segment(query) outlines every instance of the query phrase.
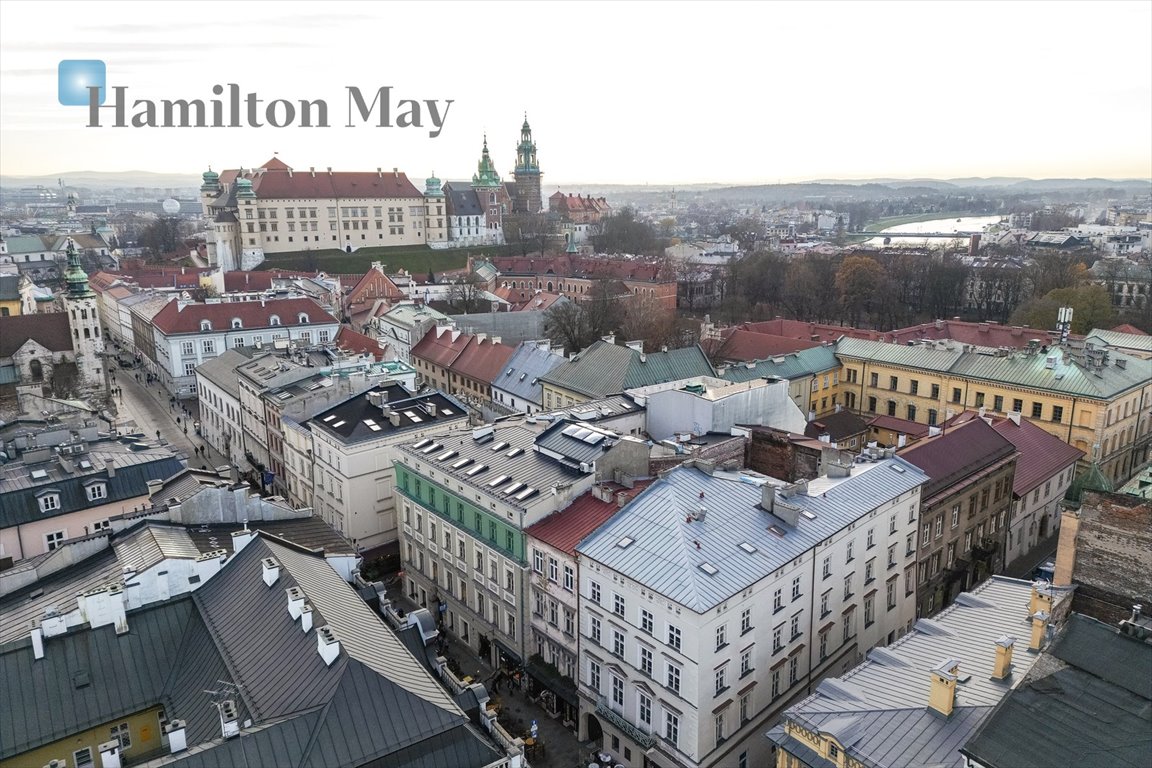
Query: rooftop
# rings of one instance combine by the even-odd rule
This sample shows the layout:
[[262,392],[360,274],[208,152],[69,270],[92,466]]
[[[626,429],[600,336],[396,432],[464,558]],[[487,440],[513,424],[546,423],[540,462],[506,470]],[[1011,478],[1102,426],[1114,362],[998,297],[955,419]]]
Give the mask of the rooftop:
[[[801,511],[796,527],[762,508],[763,484],[706,473],[693,467],[678,467],[652,485],[578,546],[579,553],[700,614],[746,589],[884,503],[924,484],[929,478],[899,457],[854,466],[851,477],[836,479],[823,478],[805,494],[791,495],[785,502]],[[704,519],[696,519],[702,506],[706,512]]]
[[609,501],[598,498],[595,491],[588,491],[566,508],[547,517],[526,529],[526,533],[531,537],[570,555],[575,555],[577,546],[581,541],[621,509],[621,496],[626,504],[651,484],[652,480],[635,481],[631,488],[613,483],[601,484],[602,493],[607,494]]
[[208,303],[187,303],[180,301],[170,301],[152,317],[152,321],[156,328],[166,335],[189,333],[202,333],[201,326],[206,320],[210,325],[210,332],[222,332],[232,330],[236,320],[241,324],[237,327],[242,330],[263,329],[280,326],[289,327],[322,324],[335,325],[339,322],[310,298],[289,298],[264,301],[251,301]]
[[1017,452],[1013,444],[980,418],[955,427],[939,435],[928,437],[901,451],[899,456],[916,466],[931,478],[924,489],[923,497],[926,503],[934,496],[953,487],[959,482],[1014,456]]
[[1019,452],[1013,484],[1013,493],[1020,498],[1047,480],[1084,457],[1084,453],[1025,419],[1004,419],[994,423],[994,429],[1013,444]]
[[543,376],[542,380],[555,386],[570,390],[589,397],[598,398],[620,393],[624,390],[699,376],[715,376],[715,372],[700,347],[695,346],[661,352],[643,353],[625,346],[619,346],[600,340]]
[[739,382],[768,377],[775,377],[786,380],[790,380],[840,369],[841,363],[836,357],[834,347],[821,345],[813,348],[759,360],[748,361],[720,367],[717,373],[719,377],[735,382]]
[[566,361],[563,355],[539,346],[534,340],[521,343],[507,362],[503,370],[491,381],[494,388],[511,394],[515,397],[536,404],[542,403],[542,388],[539,378]]
[[355,396],[319,413],[309,421],[310,427],[333,436],[342,443],[355,443],[387,437],[416,428],[423,429],[449,423],[456,423],[468,417],[467,409],[453,398],[438,391],[414,397],[399,383],[387,383],[365,393]]

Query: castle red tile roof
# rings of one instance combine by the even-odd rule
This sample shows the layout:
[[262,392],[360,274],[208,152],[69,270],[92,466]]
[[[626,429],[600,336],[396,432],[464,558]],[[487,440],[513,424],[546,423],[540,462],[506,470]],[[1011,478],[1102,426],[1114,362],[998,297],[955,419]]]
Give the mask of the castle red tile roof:
[[67,313],[38,313],[36,314],[0,317],[0,358],[10,358],[27,340],[34,340],[47,349],[54,352],[73,351],[72,337]]
[[[153,323],[163,334],[200,333],[200,322],[207,319],[215,331],[230,329],[232,318],[239,318],[244,329],[271,328],[271,317],[277,316],[281,326],[288,327],[321,324],[337,324],[336,320],[310,298],[290,298],[281,300],[186,304],[181,308],[179,301],[170,301],[153,318]],[[307,322],[303,322],[298,318],[302,314],[307,315]]]
[[417,198],[423,201],[423,195],[409,180],[405,174],[397,171],[385,172],[335,172],[327,170],[296,170],[274,157],[260,169],[226,170],[219,175],[221,183],[231,186],[239,176],[251,180],[256,198],[271,199],[330,199]]
[[575,555],[576,548],[581,541],[615,514],[621,508],[616,500],[619,493],[625,494],[626,504],[654,481],[650,480],[637,481],[632,489],[612,483],[605,486],[613,492],[613,501],[603,501],[597,498],[589,491],[579,497],[565,509],[549,516],[526,529],[526,533],[531,537],[570,555]]

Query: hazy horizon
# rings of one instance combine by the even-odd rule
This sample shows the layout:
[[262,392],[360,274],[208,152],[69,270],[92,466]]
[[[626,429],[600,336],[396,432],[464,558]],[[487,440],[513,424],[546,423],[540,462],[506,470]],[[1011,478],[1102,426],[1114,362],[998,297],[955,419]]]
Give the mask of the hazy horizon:
[[[1146,180],[1152,172],[1152,50],[1147,43],[1152,4],[1135,2],[1048,3],[1039,14],[1035,3],[647,3],[326,4],[280,3],[271,15],[267,3],[165,3],[163,21],[142,4],[6,1],[0,7],[0,176],[38,176],[117,172],[129,165],[140,172],[196,176],[205,170],[257,166],[276,154],[294,168],[399,169],[416,182],[434,173],[442,179],[467,179],[474,173],[485,132],[497,171],[510,181],[524,112],[531,121],[546,193],[561,185],[751,185],[836,180],[988,178]],[[330,127],[114,128],[109,92],[99,128],[88,128],[88,107],[59,104],[57,66],[62,59],[100,59],[107,64],[107,88],[124,87],[130,119],[133,100],[212,100],[212,86],[233,83],[264,100],[323,100],[330,110]],[[403,98],[423,102],[422,128],[345,127],[351,86],[370,96],[391,85],[394,122]],[[426,101],[447,109],[433,139]]]

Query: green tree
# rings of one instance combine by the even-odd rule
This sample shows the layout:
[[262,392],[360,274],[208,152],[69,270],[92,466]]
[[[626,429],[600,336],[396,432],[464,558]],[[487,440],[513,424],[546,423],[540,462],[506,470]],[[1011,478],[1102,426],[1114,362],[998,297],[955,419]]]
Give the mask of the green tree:
[[607,253],[624,253],[642,255],[653,255],[659,252],[659,244],[650,225],[637,219],[634,210],[629,207],[625,207],[602,221],[601,234],[593,236],[592,241],[598,252]]
[[835,283],[839,298],[851,325],[858,325],[862,316],[870,310],[886,278],[883,268],[874,259],[863,256],[848,256],[841,264],[836,273]]
[[1059,307],[1073,307],[1071,333],[1084,334],[1094,328],[1108,328],[1115,324],[1115,311],[1109,294],[1105,287],[1097,284],[1087,284],[1076,287],[1055,289],[1039,299],[1033,299],[1020,306],[1012,316],[1012,323],[1016,325],[1027,325],[1034,328],[1055,330]]

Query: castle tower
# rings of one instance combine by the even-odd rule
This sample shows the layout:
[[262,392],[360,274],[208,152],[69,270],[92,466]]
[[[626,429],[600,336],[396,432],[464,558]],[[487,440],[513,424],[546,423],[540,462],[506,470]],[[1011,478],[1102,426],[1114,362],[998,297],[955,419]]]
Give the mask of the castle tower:
[[68,266],[65,275],[67,291],[64,297],[65,310],[68,314],[73,337],[73,345],[81,387],[88,390],[105,388],[104,357],[104,342],[97,305],[97,296],[88,285],[88,277],[82,268],[79,255],[70,237],[67,246]]
[[433,175],[426,179],[426,187],[424,193],[426,243],[433,248],[440,248],[447,247],[448,239],[447,213],[445,209],[445,197],[441,184],[441,180],[435,176],[433,170]]
[[515,188],[512,209],[514,213],[538,213],[542,209],[541,186],[542,175],[537,158],[537,148],[533,138],[526,114],[521,129],[520,142],[517,146],[517,161],[513,174],[515,182]]
[[485,210],[486,240],[493,244],[504,244],[502,220],[508,202],[507,193],[491,159],[485,134],[482,153],[477,172],[473,177],[471,186],[481,207]]
[[[253,233],[255,237],[244,232],[240,236],[248,239],[241,243],[237,268],[241,270],[253,270],[264,261],[263,240],[264,235]],[[237,220],[243,219],[246,225],[257,205],[257,197],[250,179],[239,176],[235,182],[237,209]]]
[[222,189],[219,180],[219,175],[210,168],[202,174],[202,184],[200,188],[200,198],[202,206],[202,214],[207,217],[212,217],[211,207],[212,203],[217,197]]

